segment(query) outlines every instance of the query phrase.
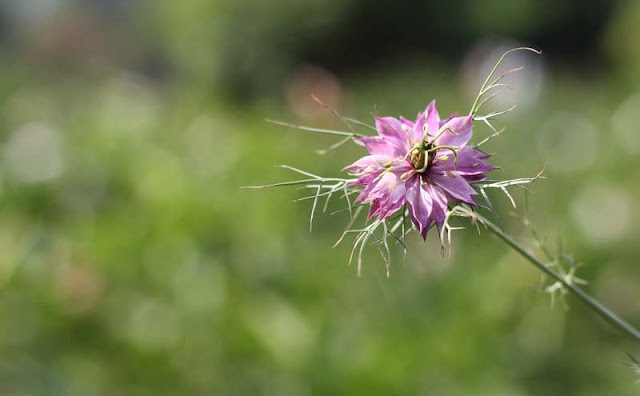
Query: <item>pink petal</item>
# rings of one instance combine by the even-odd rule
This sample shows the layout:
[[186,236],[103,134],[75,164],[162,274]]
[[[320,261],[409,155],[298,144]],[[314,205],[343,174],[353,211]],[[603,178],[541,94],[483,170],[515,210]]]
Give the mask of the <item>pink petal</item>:
[[359,139],[356,139],[366,147],[370,154],[375,155],[385,155],[393,157],[401,157],[405,155],[407,150],[398,144],[397,141],[381,136],[374,136],[370,137],[357,138]]
[[465,146],[456,152],[458,157],[457,163],[453,154],[448,150],[438,150],[437,154],[432,167],[432,172],[442,174],[447,171],[465,176],[482,174],[498,168],[485,162],[489,155],[481,152],[469,146]]
[[438,132],[440,124],[440,117],[437,110],[435,106],[435,100],[432,100],[427,107],[424,112],[427,126],[428,126],[428,133],[433,136]]
[[432,198],[433,202],[431,217],[436,223],[438,227],[442,227],[446,218],[448,206],[448,200],[445,192],[439,187],[430,185],[428,183],[423,185],[423,187],[429,194]]
[[[472,133],[472,117],[471,115],[463,117],[455,117],[442,126],[442,128],[448,128],[448,130],[441,135],[436,141],[436,145],[442,145],[458,147],[463,147],[471,139]],[[452,130],[455,134],[451,132]]]
[[403,123],[399,120],[393,117],[375,117],[375,125],[379,135],[384,137],[388,142],[400,148],[406,152],[408,150],[407,143],[408,137],[403,127]]
[[344,168],[342,169],[345,170],[354,171],[354,173],[359,173],[369,168],[374,169],[372,168],[383,167],[383,165],[393,160],[393,157],[383,154],[373,154],[375,155],[370,155],[360,158],[360,159]]
[[414,144],[420,141],[424,136],[424,127],[426,123],[428,129],[428,133],[433,136],[438,132],[440,124],[440,118],[437,110],[435,106],[435,100],[432,100],[426,108],[424,112],[418,114],[416,122],[412,131],[411,139]]
[[413,127],[410,132],[410,136],[411,144],[413,145],[421,141],[423,137],[424,133],[424,126],[426,122],[426,119],[423,112],[420,112],[417,116],[416,121]]
[[414,122],[411,121],[401,116],[400,119],[401,122],[403,126],[409,129],[407,130],[411,130],[414,126]]
[[454,118],[457,117],[457,113],[455,112],[448,117],[440,121],[439,128],[440,128],[446,124],[448,122]]
[[434,172],[429,172],[429,177],[435,184],[453,197],[464,202],[476,205],[472,195],[478,194],[475,191],[463,177],[458,175],[453,174],[450,176],[446,174],[444,175],[438,174]]
[[407,189],[406,197],[409,208],[409,215],[421,234],[426,235],[426,231],[431,224],[431,220],[430,216],[432,211],[433,203],[432,198],[425,189],[422,188],[420,177],[415,177],[409,185]]
[[381,220],[393,214],[404,204],[406,187],[404,182],[401,179],[401,175],[405,172],[401,169],[387,172],[378,179],[370,184],[374,186],[368,195],[368,199],[371,200],[371,204],[368,219],[378,215]]

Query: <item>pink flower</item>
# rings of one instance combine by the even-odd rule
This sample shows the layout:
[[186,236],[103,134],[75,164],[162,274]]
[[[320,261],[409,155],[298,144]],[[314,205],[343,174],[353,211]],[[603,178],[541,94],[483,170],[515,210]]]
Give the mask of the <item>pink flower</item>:
[[425,239],[429,228],[435,223],[440,227],[444,225],[449,202],[462,202],[476,206],[473,195],[477,194],[469,183],[485,179],[485,173],[497,168],[484,162],[490,156],[467,145],[472,135],[472,116],[458,117],[454,114],[441,121],[433,100],[423,112],[419,114],[415,123],[403,118],[377,117],[375,121],[378,136],[360,138],[359,142],[365,146],[370,154],[344,168],[359,179],[352,185],[364,187],[356,201],[370,203],[368,219],[376,217],[381,220],[392,215],[406,204],[412,221]]

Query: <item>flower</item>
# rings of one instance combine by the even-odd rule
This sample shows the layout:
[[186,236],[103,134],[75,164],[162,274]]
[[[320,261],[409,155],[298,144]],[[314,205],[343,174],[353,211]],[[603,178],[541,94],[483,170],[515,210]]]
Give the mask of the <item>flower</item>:
[[469,184],[486,178],[485,173],[497,168],[484,162],[490,156],[467,145],[472,135],[472,115],[459,117],[455,114],[441,121],[433,100],[417,117],[415,123],[404,118],[376,117],[375,122],[378,136],[358,138],[358,142],[365,146],[370,154],[344,168],[358,179],[351,185],[364,187],[355,201],[370,203],[368,219],[375,217],[382,220],[392,215],[406,204],[412,221],[424,239],[430,227],[435,223],[440,227],[445,223],[449,202],[462,202],[476,206],[473,196],[478,193]]

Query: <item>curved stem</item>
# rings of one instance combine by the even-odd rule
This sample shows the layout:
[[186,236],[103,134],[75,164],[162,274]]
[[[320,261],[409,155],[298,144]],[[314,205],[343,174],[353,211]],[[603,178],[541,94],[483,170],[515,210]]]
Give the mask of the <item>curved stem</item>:
[[640,343],[640,331],[631,324],[627,322],[581,289],[568,281],[563,277],[548,267],[536,257],[529,252],[510,236],[504,233],[500,228],[483,217],[476,213],[475,216],[492,232],[540,270],[559,282],[576,296],[599,316],[621,332]]
[[492,78],[495,74],[500,66],[508,55],[513,52],[521,50],[525,50],[541,54],[541,52],[535,49],[527,47],[517,47],[509,50],[502,54],[498,61],[493,68],[485,80],[479,91],[479,92],[471,108],[470,115],[474,116],[478,109],[478,105],[481,98],[487,91],[491,87],[498,82],[496,81],[492,84],[490,83]]

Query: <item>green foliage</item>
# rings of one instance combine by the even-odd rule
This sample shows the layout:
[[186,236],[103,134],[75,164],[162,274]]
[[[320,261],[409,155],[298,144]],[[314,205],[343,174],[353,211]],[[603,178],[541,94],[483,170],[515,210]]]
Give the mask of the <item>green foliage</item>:
[[[284,2],[256,2],[248,8],[247,23],[232,31],[230,14],[242,12],[232,1],[167,2],[145,2],[125,28],[104,20],[107,44],[100,48],[106,58],[68,55],[66,46],[55,47],[74,67],[62,67],[45,47],[58,37],[46,30],[48,41],[33,41],[28,34],[2,49],[7,58],[0,73],[0,252],[0,394],[143,394],[303,395],[316,394],[538,395],[543,394],[582,395],[629,394],[638,389],[625,365],[624,352],[635,350],[570,298],[571,311],[549,308],[549,297],[535,291],[539,275],[497,242],[470,229],[455,234],[452,258],[442,258],[436,234],[425,244],[415,236],[406,238],[410,253],[404,266],[400,248],[392,258],[392,277],[386,278],[385,262],[374,249],[365,250],[363,276],[348,266],[349,244],[331,248],[350,219],[347,212],[315,217],[313,235],[307,231],[312,200],[290,203],[304,194],[293,190],[248,191],[239,187],[286,179],[273,164],[285,163],[323,175],[334,175],[363,152],[346,145],[319,157],[314,150],[333,144],[332,137],[300,133],[267,123],[264,117],[298,121],[283,103],[279,84],[251,106],[228,105],[215,81],[240,63],[218,58],[232,36],[249,48],[233,59],[261,63],[284,74],[273,48],[287,52],[285,47],[246,41],[242,32],[256,28],[259,37],[288,37],[291,19],[301,31],[323,29],[327,20],[343,18],[350,2],[313,2],[309,9]],[[507,133],[482,147],[495,154],[491,162],[503,167],[501,180],[536,174],[547,160],[546,121],[558,113],[571,114],[596,126],[598,147],[593,160],[567,173],[554,161],[530,198],[531,214],[541,233],[560,231],[566,251],[574,251],[593,293],[633,323],[638,323],[638,200],[640,196],[638,156],[612,132],[612,118],[639,87],[619,84],[616,73],[582,77],[570,70],[550,67],[546,89],[534,107],[509,114]],[[379,114],[414,114],[433,96],[446,113],[470,108],[458,83],[457,65],[395,62],[375,73],[354,75],[341,81],[346,100],[340,112],[366,122],[374,103]],[[590,190],[592,185],[609,188],[628,206],[625,216],[597,216],[610,202]],[[508,213],[511,205],[501,192],[486,190],[497,212]],[[162,57],[160,72],[144,68],[154,53]],[[341,129],[341,125],[322,119],[317,125],[325,130]],[[623,112],[627,123],[640,122],[638,112]],[[477,128],[477,143],[494,132]],[[585,150],[586,133],[571,150]],[[518,221],[505,217],[505,227],[517,227]],[[605,233],[590,233],[588,225],[604,228]],[[330,202],[327,213],[342,209]],[[61,15],[81,14],[63,9]]]

